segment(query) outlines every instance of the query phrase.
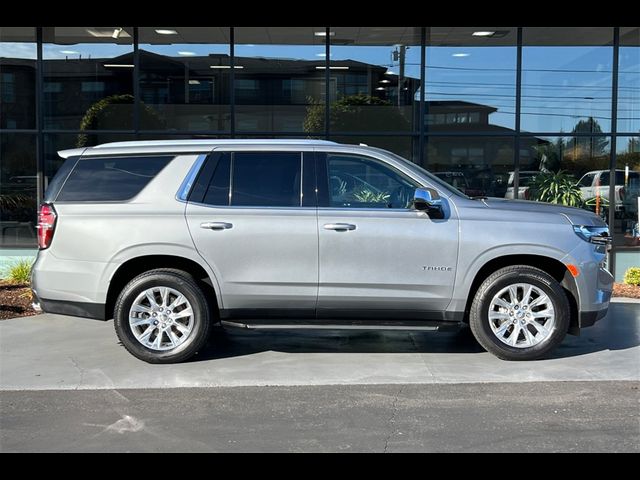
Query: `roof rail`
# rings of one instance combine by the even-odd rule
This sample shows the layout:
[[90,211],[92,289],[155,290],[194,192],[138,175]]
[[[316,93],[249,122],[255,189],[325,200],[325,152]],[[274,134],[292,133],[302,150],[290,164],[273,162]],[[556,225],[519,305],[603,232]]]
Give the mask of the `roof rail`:
[[183,140],[142,141],[109,143],[100,145],[92,148],[94,149],[119,148],[154,147],[200,146],[237,145],[260,145],[264,144],[287,145],[336,145],[335,142],[320,140],[301,139],[299,140],[285,139],[281,140],[275,139],[253,139],[249,140],[239,139],[235,140],[229,139],[220,140],[214,139],[187,139]]

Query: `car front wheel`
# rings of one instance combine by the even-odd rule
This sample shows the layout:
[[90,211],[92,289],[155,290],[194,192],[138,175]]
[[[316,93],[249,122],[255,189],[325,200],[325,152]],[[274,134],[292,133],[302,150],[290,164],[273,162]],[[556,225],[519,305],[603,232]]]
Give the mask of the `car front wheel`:
[[521,361],[542,359],[562,343],[568,332],[570,321],[570,311],[568,299],[561,285],[552,277],[544,271],[529,266],[514,266],[502,269],[490,276],[479,289],[473,302],[470,314],[470,326],[478,342],[489,352],[503,360],[514,361]]

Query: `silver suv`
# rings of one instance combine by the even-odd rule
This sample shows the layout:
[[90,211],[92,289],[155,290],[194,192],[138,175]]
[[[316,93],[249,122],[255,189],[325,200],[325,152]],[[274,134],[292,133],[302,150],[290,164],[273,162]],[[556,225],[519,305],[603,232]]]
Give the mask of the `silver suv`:
[[493,198],[470,198],[411,162],[380,149],[315,141],[179,141],[112,144],[60,153],[67,160],[50,185],[39,215],[38,235],[41,250],[32,274],[35,304],[46,312],[107,320],[114,317],[117,334],[127,351],[149,363],[171,363],[189,360],[205,346],[215,326],[261,329],[323,329],[436,330],[469,325],[482,347],[504,360],[534,360],[545,356],[570,333],[575,334],[606,316],[614,279],[603,266],[611,237],[605,224],[593,213],[571,208]]

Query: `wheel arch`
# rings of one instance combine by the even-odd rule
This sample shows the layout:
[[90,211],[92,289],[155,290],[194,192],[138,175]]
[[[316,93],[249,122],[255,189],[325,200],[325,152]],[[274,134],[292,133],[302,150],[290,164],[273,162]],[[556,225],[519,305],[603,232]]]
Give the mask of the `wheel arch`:
[[579,313],[578,309],[579,301],[579,293],[576,281],[568,269],[566,265],[559,260],[545,255],[523,254],[512,254],[494,258],[488,261],[479,269],[470,285],[465,311],[465,322],[469,323],[469,313],[474,299],[480,287],[485,280],[494,273],[503,268],[511,266],[523,265],[539,269],[551,275],[564,289],[570,304],[571,317],[569,334],[579,335]]
[[212,314],[219,311],[222,307],[220,303],[221,299],[218,285],[214,276],[200,264],[192,259],[174,255],[145,255],[134,257],[121,264],[111,277],[109,283],[106,301],[106,315],[107,319],[113,318],[113,313],[118,296],[127,284],[137,276],[148,271],[164,268],[182,270],[192,275],[208,299]]

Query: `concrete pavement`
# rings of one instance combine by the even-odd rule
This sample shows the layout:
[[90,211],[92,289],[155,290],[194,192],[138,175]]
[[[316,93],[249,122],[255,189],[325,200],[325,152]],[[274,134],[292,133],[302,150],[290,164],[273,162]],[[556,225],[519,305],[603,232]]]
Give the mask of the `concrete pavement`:
[[539,362],[517,363],[502,362],[482,350],[467,333],[352,332],[229,332],[191,363],[171,366],[151,366],[138,361],[118,345],[112,324],[51,315],[0,322],[0,391],[149,389],[274,386],[453,384],[589,381],[640,381],[640,304],[615,302],[608,319],[585,331],[581,338],[569,337],[551,359]]

